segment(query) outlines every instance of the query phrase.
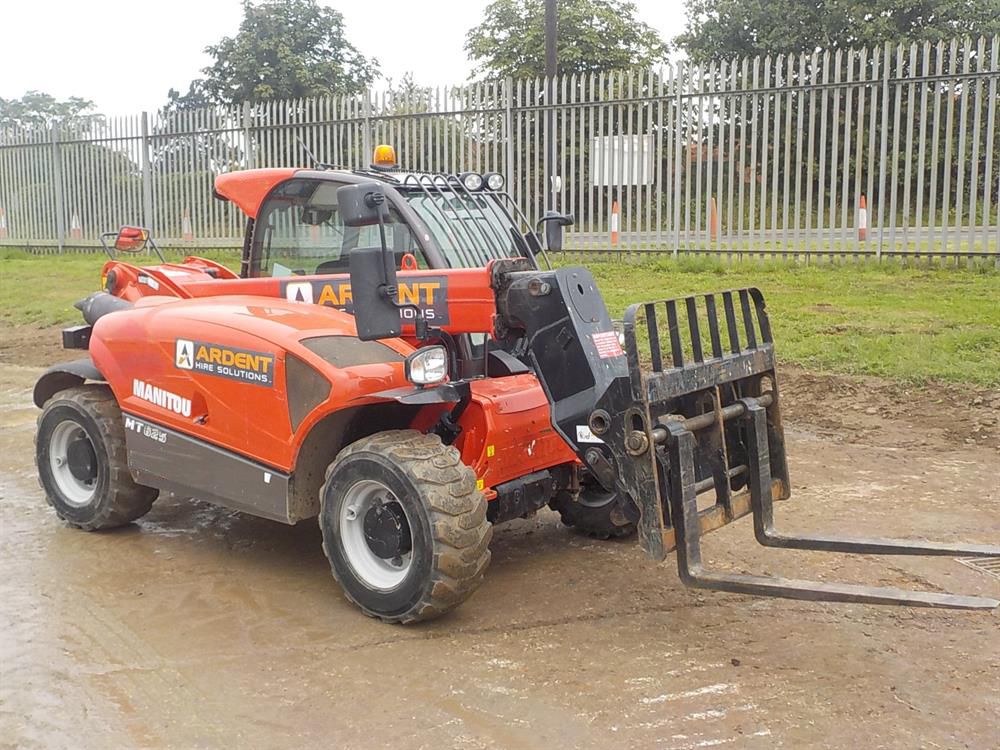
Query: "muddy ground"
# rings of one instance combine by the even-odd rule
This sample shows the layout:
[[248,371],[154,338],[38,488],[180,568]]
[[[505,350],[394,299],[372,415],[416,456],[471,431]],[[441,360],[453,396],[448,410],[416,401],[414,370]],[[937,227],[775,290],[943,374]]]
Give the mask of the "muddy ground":
[[[389,627],[362,616],[343,598],[329,573],[314,522],[288,528],[193,501],[163,500],[138,524],[115,533],[87,534],[64,527],[45,506],[31,464],[36,411],[29,399],[38,367],[0,363],[0,748],[290,748],[294,747],[491,748],[1000,748],[1000,614],[764,600],[684,589],[671,562],[656,566],[631,542],[594,542],[569,533],[549,511],[497,529],[487,582],[469,602],[443,620],[415,627]],[[1000,393],[939,387],[909,391],[877,380],[822,376],[786,368],[783,390],[794,497],[778,509],[778,522],[790,528],[989,542],[1000,541]],[[1000,597],[1000,581],[947,558],[885,558],[764,550],[753,543],[747,519],[712,534],[706,541],[708,564],[731,569]]]

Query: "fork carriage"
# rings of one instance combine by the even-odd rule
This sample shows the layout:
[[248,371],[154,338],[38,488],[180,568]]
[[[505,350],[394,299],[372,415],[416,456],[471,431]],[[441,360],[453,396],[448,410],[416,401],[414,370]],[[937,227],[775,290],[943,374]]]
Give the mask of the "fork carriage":
[[[996,608],[997,601],[987,598],[772,577],[711,572],[702,567],[700,536],[748,513],[753,516],[755,538],[762,546],[863,554],[1000,556],[1000,548],[988,545],[948,544],[877,538],[853,538],[825,535],[793,536],[775,530],[773,501],[788,499],[790,492],[772,334],[762,293],[754,288],[632,305],[625,314],[625,341],[633,400],[646,415],[644,437],[632,436],[634,446],[652,445],[654,450],[617,450],[619,460],[636,464],[630,491],[641,504],[640,536],[644,548],[657,560],[675,547],[679,573],[686,585],[750,594],[812,600],[882,603],[952,608]],[[714,503],[699,510],[698,496],[714,492]],[[665,314],[667,341],[661,339],[660,314]],[[649,368],[644,367],[641,343],[648,345]]]

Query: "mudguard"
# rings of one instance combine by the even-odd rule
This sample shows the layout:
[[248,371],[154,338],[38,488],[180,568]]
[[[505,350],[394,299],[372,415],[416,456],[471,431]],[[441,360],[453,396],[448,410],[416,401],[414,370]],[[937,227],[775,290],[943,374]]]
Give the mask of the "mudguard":
[[55,365],[45,371],[35,384],[33,392],[33,402],[38,408],[42,408],[49,399],[60,391],[83,384],[87,380],[106,382],[105,378],[94,364],[91,358],[87,357],[79,360]]

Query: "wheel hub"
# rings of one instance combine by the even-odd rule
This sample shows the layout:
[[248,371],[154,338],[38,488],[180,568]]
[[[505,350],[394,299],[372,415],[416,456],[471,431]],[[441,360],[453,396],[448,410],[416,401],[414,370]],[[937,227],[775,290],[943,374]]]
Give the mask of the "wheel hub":
[[378,590],[388,591],[401,584],[409,573],[414,556],[410,525],[406,510],[392,490],[379,480],[368,479],[357,482],[346,490],[340,509],[340,540],[345,558],[358,577],[366,586]]
[[92,443],[83,435],[70,441],[67,446],[66,459],[70,473],[76,479],[85,483],[92,483],[97,477],[97,464],[96,455]]
[[398,503],[378,503],[369,508],[364,518],[364,531],[366,544],[376,556],[384,560],[392,560],[410,552],[412,544],[409,526],[405,515]]

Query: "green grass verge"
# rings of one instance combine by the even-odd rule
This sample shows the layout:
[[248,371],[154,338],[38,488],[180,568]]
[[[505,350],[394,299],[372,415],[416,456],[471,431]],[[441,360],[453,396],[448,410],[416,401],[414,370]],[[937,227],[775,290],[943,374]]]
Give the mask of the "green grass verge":
[[[629,303],[744,286],[759,286],[768,302],[779,359],[813,369],[856,374],[870,374],[907,382],[947,381],[989,387],[1000,387],[1000,274],[989,265],[969,269],[863,263],[806,266],[786,263],[722,262],[707,257],[634,263],[592,262],[587,264],[596,276],[613,316],[619,318]],[[103,258],[96,255],[32,256],[16,251],[0,251],[0,324],[46,326],[78,322],[80,316],[71,304],[98,287]],[[233,253],[209,255],[235,267],[239,261]]]

